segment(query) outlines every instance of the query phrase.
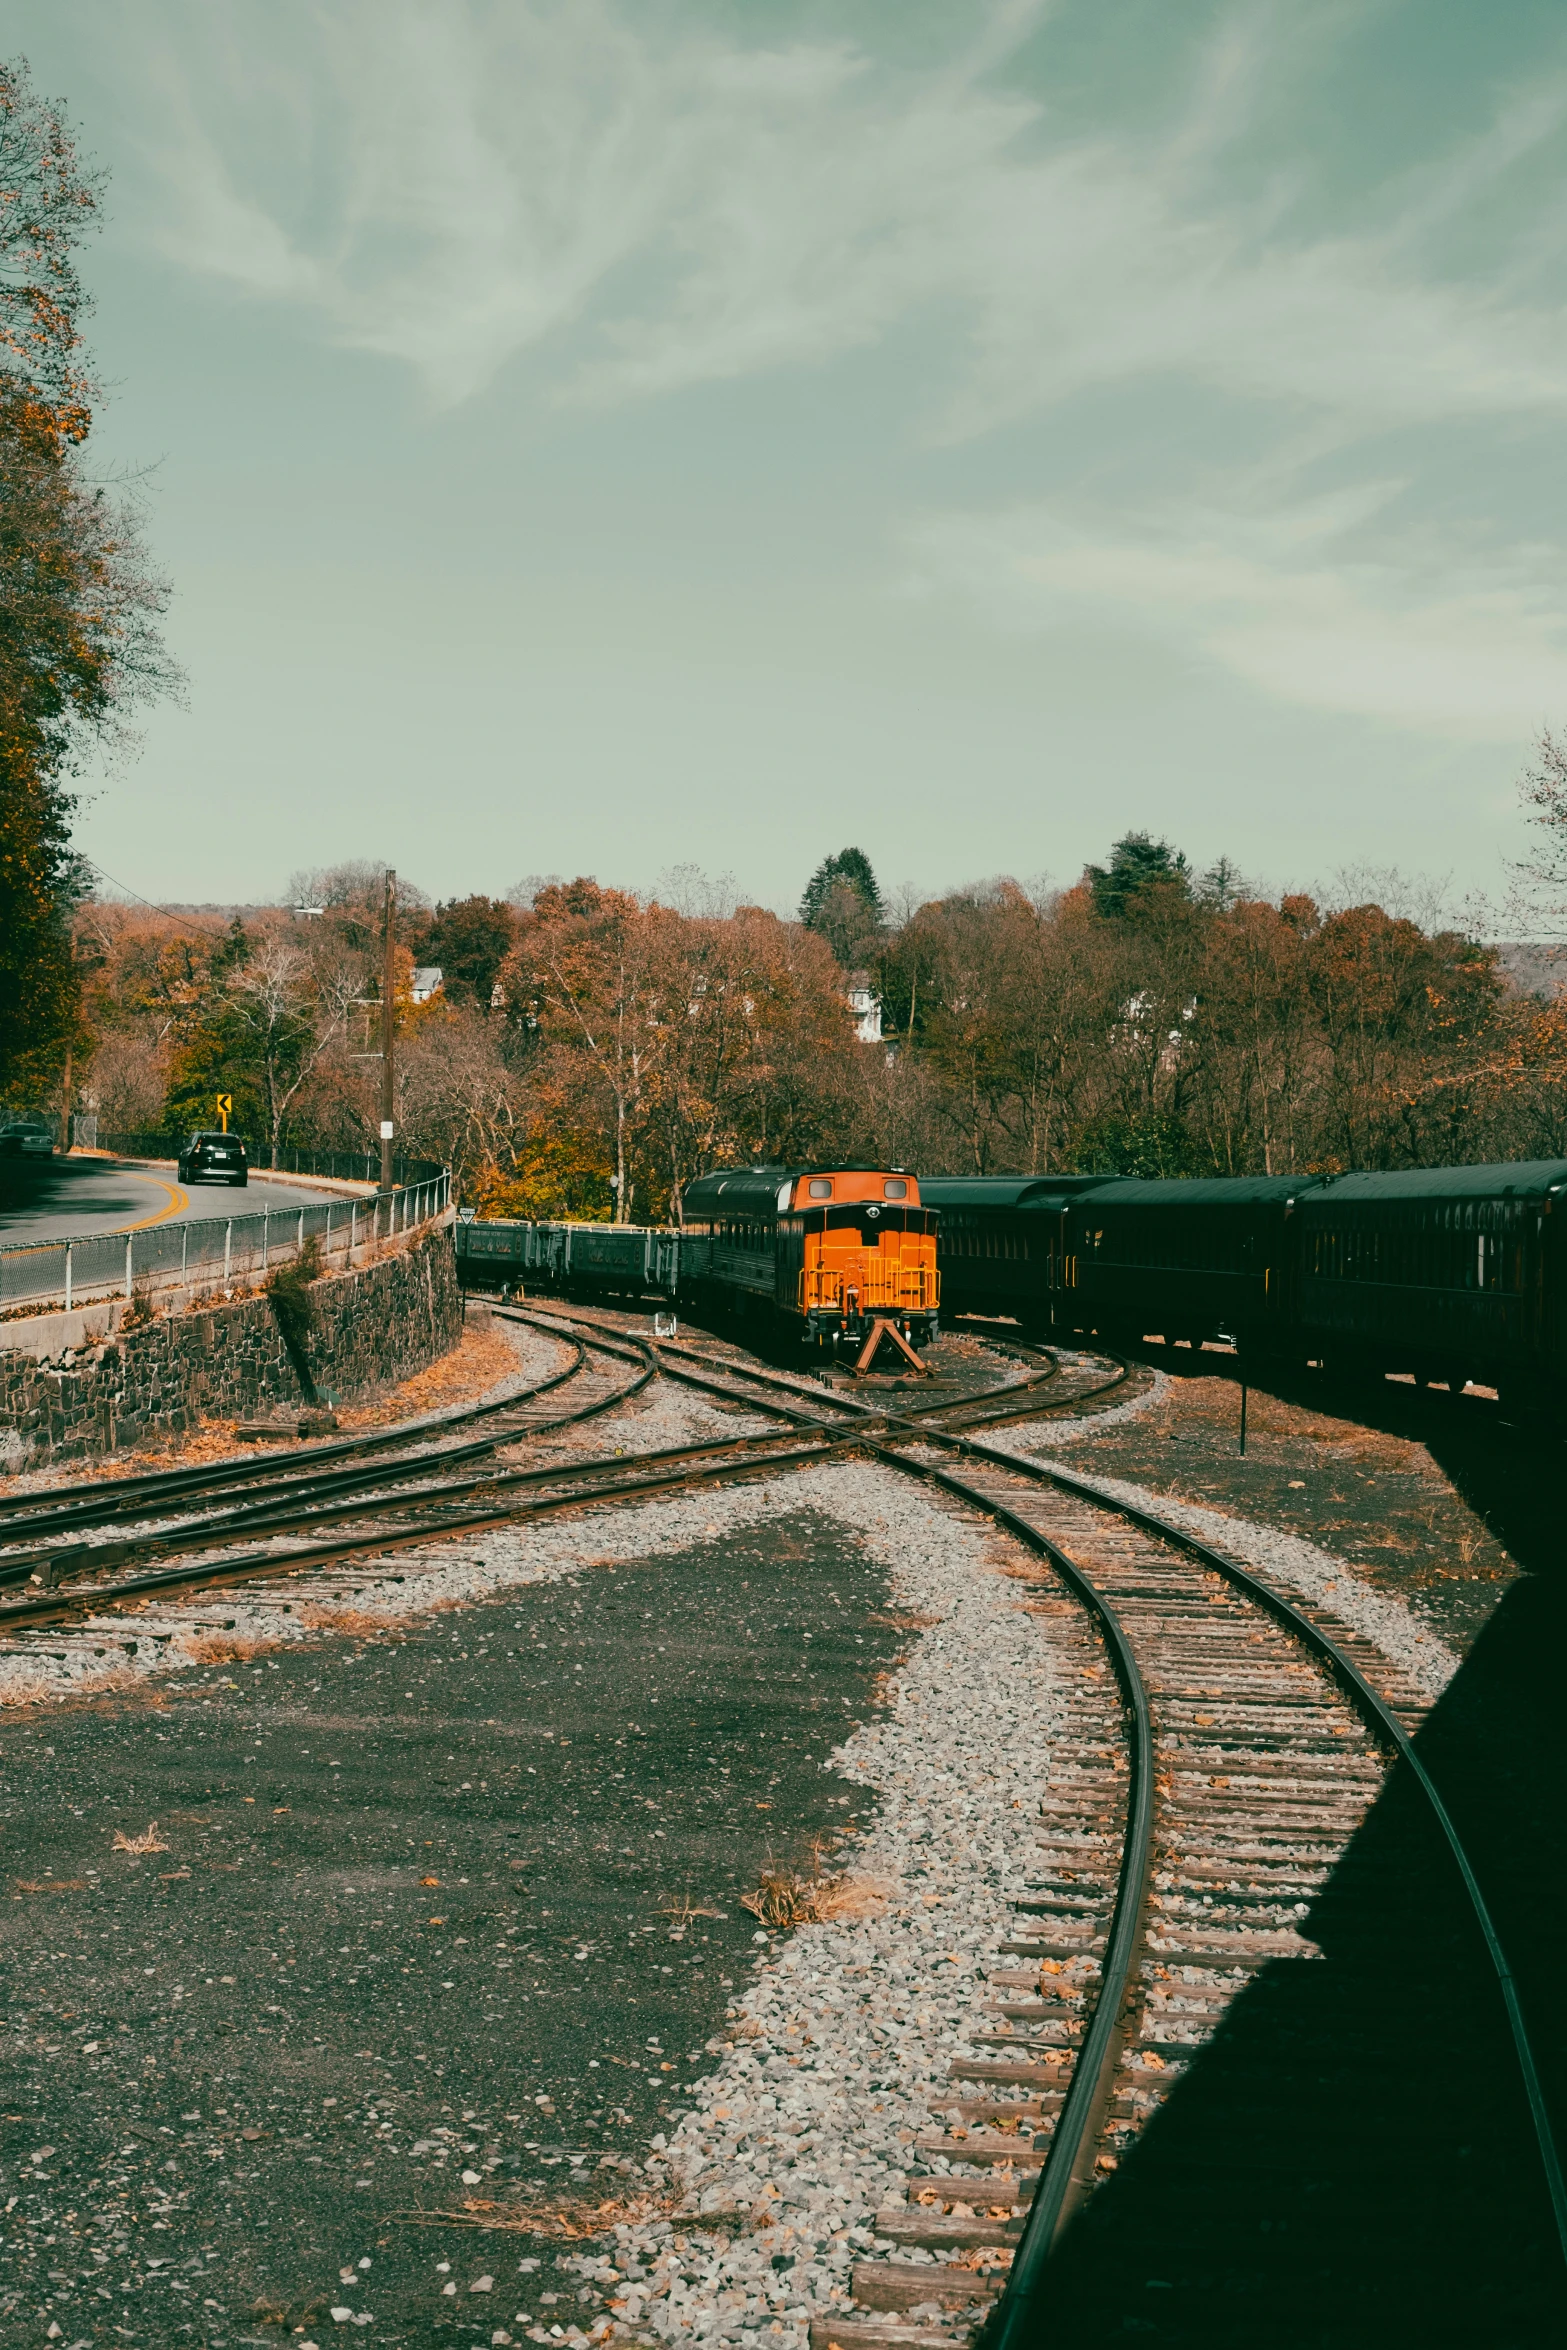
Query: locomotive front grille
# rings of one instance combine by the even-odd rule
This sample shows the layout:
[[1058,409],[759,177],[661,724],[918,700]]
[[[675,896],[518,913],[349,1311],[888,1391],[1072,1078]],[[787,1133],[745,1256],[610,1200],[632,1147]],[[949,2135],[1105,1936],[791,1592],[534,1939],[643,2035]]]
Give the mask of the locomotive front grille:
[[838,1259],[807,1266],[800,1275],[799,1300],[801,1313],[824,1312],[842,1314],[851,1295],[860,1314],[891,1314],[935,1311],[939,1301],[939,1280],[934,1264],[904,1263],[869,1252],[856,1259]]

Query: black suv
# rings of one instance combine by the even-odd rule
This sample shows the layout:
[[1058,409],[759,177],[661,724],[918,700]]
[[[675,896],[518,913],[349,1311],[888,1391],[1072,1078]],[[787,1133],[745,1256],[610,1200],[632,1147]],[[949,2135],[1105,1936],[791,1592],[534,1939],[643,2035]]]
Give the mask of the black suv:
[[178,1174],[180,1182],[188,1184],[204,1181],[224,1181],[242,1186],[249,1182],[243,1141],[237,1135],[213,1131],[193,1133],[186,1141],[178,1159]]

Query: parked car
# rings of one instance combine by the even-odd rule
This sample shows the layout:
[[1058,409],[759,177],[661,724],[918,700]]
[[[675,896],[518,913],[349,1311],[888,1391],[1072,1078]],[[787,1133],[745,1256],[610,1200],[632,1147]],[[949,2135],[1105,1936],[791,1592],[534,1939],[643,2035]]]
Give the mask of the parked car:
[[249,1180],[244,1144],[238,1135],[214,1131],[200,1131],[189,1136],[178,1157],[178,1176],[181,1183],[224,1182],[245,1186]]
[[51,1156],[56,1148],[54,1130],[42,1119],[23,1119],[6,1123],[0,1130],[0,1153],[12,1156]]

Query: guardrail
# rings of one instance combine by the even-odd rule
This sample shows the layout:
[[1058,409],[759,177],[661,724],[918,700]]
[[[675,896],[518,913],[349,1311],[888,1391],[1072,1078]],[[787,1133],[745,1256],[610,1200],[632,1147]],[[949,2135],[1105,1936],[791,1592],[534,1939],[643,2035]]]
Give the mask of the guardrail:
[[327,1263],[350,1267],[362,1250],[441,1217],[450,1204],[451,1174],[442,1168],[426,1181],[368,1199],[338,1198],[307,1206],[197,1221],[168,1222],[134,1231],[72,1236],[50,1242],[0,1244],[0,1313],[25,1305],[74,1307],[104,1297],[132,1298],[137,1291],[199,1284],[222,1287],[261,1276],[296,1255],[315,1237]]
[[[379,1146],[362,1152],[326,1152],[280,1148],[274,1171],[361,1181],[378,1186],[380,1178]],[[132,1158],[177,1159],[191,1129],[174,1132],[104,1130],[97,1134],[96,1148],[114,1155]],[[393,1183],[413,1186],[435,1178],[443,1171],[438,1160],[396,1158],[393,1163]],[[264,1154],[250,1152],[246,1149],[253,1169],[267,1166]]]

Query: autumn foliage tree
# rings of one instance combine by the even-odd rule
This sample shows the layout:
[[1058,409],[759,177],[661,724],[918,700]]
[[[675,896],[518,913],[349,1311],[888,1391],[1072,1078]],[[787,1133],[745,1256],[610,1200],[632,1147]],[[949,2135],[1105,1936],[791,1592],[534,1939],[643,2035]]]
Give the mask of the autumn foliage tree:
[[75,264],[97,209],[99,186],[82,164],[62,113],[36,96],[23,66],[0,64],[0,1093],[38,1093],[79,1026],[79,975],[71,953],[69,917],[83,880],[68,839],[73,800],[65,782],[87,744],[114,735],[133,701],[174,681],[154,624],[167,592],[147,567],[133,505],[90,479],[81,453],[91,425],[91,392],[79,325],[87,306]]
[[[1497,950],[1364,897],[1337,904],[1249,893],[1224,863],[1198,878],[1170,845],[1130,835],[1074,888],[1043,895],[1006,880],[950,892],[878,927],[875,972],[887,1035],[862,1044],[848,1005],[849,975],[822,929],[756,908],[691,912],[712,897],[684,888],[679,907],[580,877],[503,908],[510,947],[490,978],[497,900],[456,901],[454,986],[414,1006],[407,978],[452,907],[414,906],[398,939],[398,1125],[407,1149],[451,1164],[464,1197],[490,1214],[677,1222],[684,1185],[713,1166],[867,1157],[931,1172],[1231,1175],[1410,1165],[1567,1151],[1567,1009],[1510,985]],[[100,1070],[130,1096],[161,1068],[166,1117],[202,1114],[221,1080],[263,1143],[364,1148],[377,1118],[373,1023],[379,952],[368,864],[307,878],[319,916],[268,908],[198,932],[146,912],[89,903],[76,919]]]
[[[616,1221],[678,1214],[679,1190],[689,1177],[711,1165],[769,1158],[818,1147],[824,1136],[852,1130],[853,1032],[839,969],[821,938],[755,907],[724,918],[694,917],[582,880],[541,890],[499,977],[509,1019],[538,1108],[535,1125],[511,1181],[535,1193],[566,1133],[598,1138],[600,1180],[613,1198]],[[581,1190],[588,1168],[560,1168]]]

